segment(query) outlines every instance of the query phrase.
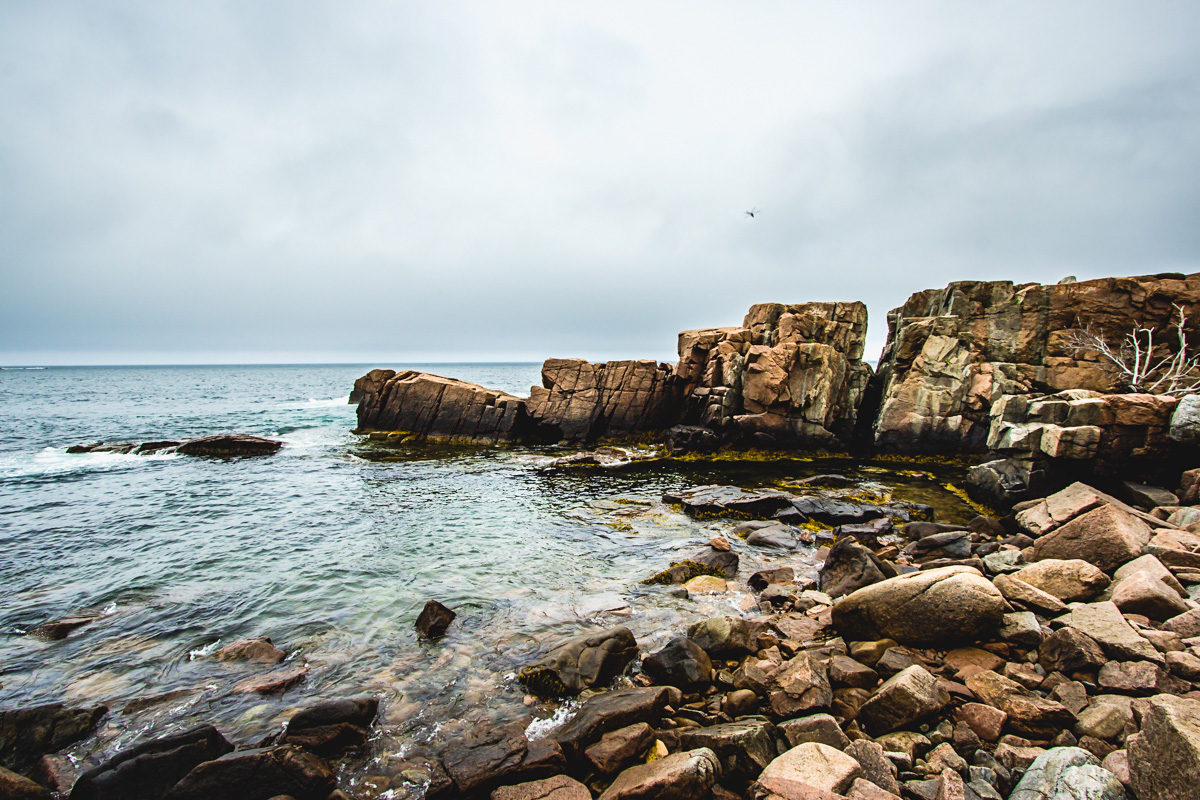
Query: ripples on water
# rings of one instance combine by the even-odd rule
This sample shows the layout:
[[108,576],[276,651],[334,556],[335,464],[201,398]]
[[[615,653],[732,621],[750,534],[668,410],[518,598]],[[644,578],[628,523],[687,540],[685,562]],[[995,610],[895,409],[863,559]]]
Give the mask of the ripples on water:
[[[597,625],[627,624],[649,650],[691,621],[715,613],[735,613],[750,600],[743,591],[692,602],[636,582],[668,564],[678,551],[730,530],[733,523],[692,521],[658,502],[663,490],[716,481],[755,487],[825,471],[855,471],[854,464],[645,462],[621,469],[545,470],[546,451],[515,448],[399,453],[388,459],[363,458],[347,393],[365,366],[72,368],[0,372],[0,675],[0,707],[50,701],[105,702],[113,709],[96,738],[77,748],[93,759],[144,736],[211,720],[235,742],[251,744],[278,729],[291,709],[314,699],[370,692],[385,698],[379,763],[350,765],[351,775],[400,770],[404,754],[459,728],[529,713],[511,673],[557,638]],[[64,453],[69,444],[99,440],[173,439],[232,430],[282,438],[288,445],[275,457],[222,461],[183,457]],[[233,682],[263,669],[213,661],[211,652],[236,638],[266,635],[311,670],[302,685],[274,698],[230,693]],[[897,498],[936,503],[940,518],[964,521],[974,513],[932,479],[867,468],[858,474],[891,486]],[[431,370],[523,395],[538,378],[539,365],[441,365]],[[460,615],[443,641],[419,643],[411,626],[429,596],[453,606]],[[45,642],[19,633],[41,622],[85,609],[103,610],[104,616],[60,642]],[[764,556],[738,543],[745,578],[759,563],[792,563],[801,575],[815,573],[812,552]]]

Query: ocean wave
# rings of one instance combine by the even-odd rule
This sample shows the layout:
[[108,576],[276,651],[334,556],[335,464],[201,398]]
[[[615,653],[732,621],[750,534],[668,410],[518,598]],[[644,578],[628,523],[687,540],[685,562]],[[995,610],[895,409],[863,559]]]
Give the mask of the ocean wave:
[[140,455],[131,453],[113,453],[109,452],[70,454],[60,447],[47,447],[36,453],[22,452],[0,455],[0,477],[11,478],[32,477],[95,470],[109,470],[149,462],[171,460],[181,457],[174,453],[157,453]]

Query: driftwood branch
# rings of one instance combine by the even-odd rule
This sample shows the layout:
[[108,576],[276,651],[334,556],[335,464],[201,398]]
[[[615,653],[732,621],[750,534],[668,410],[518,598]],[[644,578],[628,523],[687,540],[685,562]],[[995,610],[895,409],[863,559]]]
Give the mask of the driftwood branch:
[[1138,323],[1114,346],[1101,335],[1090,328],[1079,328],[1068,332],[1068,349],[1077,356],[1091,354],[1098,356],[1101,362],[1115,374],[1125,389],[1132,392],[1178,396],[1200,393],[1200,355],[1189,355],[1189,345],[1186,334],[1187,315],[1182,305],[1175,304],[1176,316],[1170,327],[1176,334],[1176,346],[1173,352],[1155,359],[1155,342],[1156,330]]

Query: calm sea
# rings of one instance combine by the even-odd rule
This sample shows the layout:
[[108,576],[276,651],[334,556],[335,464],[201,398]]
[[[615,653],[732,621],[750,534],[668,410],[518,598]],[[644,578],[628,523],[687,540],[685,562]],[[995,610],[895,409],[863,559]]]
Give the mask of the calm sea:
[[[711,482],[763,485],[832,468],[812,462],[706,464],[657,461],[623,469],[547,470],[554,451],[534,449],[372,450],[350,433],[356,418],[346,399],[354,381],[372,365],[67,368],[0,370],[0,708],[40,702],[105,703],[113,709],[98,735],[75,750],[92,760],[146,735],[211,721],[236,742],[253,743],[279,728],[290,709],[318,698],[370,693],[384,698],[383,732],[373,761],[353,766],[353,775],[398,771],[403,758],[463,727],[554,709],[527,706],[512,673],[555,639],[604,625],[627,624],[647,649],[662,643],[689,621],[746,607],[741,591],[694,602],[637,582],[667,565],[678,552],[729,530],[731,522],[693,522],[660,502],[663,490]],[[213,461],[174,455],[65,454],[67,445],[94,441],[174,439],[231,431],[278,437],[287,444],[275,457]],[[232,692],[233,683],[263,668],[216,662],[209,655],[222,644],[247,636],[267,636],[310,670],[304,683],[281,695],[265,697]],[[537,364],[413,365],[522,395],[540,378]],[[862,477],[886,482],[899,498],[936,502],[945,518],[972,514],[935,480],[889,475],[863,466]],[[412,628],[416,613],[431,596],[458,610],[459,619],[439,643],[419,643]],[[44,621],[89,609],[103,616],[60,642],[45,642],[22,633]],[[740,545],[744,576],[761,563],[793,563],[801,574],[814,572],[813,553],[761,554]]]

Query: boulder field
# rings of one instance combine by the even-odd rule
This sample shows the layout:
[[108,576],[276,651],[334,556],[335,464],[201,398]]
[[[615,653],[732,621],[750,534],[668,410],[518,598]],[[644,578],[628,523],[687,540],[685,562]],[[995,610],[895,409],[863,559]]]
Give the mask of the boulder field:
[[594,364],[578,359],[548,359],[528,399],[416,371],[374,370],[356,381],[350,400],[358,406],[358,431],[380,441],[434,440],[471,443],[530,442],[585,443],[611,437],[655,437],[672,452],[709,451],[725,445],[783,448],[878,450],[899,453],[988,454],[971,478],[975,492],[1004,506],[1082,479],[1133,478],[1172,483],[1200,439],[1200,402],[1158,395],[1120,394],[1114,375],[1094,354],[1076,350],[1070,332],[1085,329],[1116,342],[1136,323],[1159,329],[1161,344],[1178,308],[1184,309],[1193,335],[1200,320],[1200,275],[1169,274],[1045,284],[965,281],[917,293],[887,315],[888,337],[875,369],[863,360],[868,312],[861,302],[762,303],[751,307],[740,326],[682,331],[678,338],[678,361],[674,366],[648,361],[616,361]]
[[[645,647],[627,627],[586,630],[544,648],[514,679],[546,711],[565,701],[553,725],[529,716],[453,738],[388,773],[372,750],[380,707],[373,696],[332,698],[296,711],[282,728],[237,746],[210,724],[132,742],[99,763],[76,765],[63,754],[103,724],[106,708],[53,705],[0,711],[0,796],[25,798],[222,798],[336,800],[352,797],[594,800],[653,798],[657,800],[1177,800],[1196,797],[1195,775],[1200,773],[1200,576],[1200,535],[1169,524],[1188,504],[1142,510],[1079,482],[1051,495],[1022,503],[1005,518],[978,517],[964,525],[937,523],[928,508],[866,502],[826,507],[809,495],[708,486],[669,493],[668,499],[712,519],[739,520],[733,532],[681,552],[681,561],[642,581],[667,593],[715,579],[704,591],[722,593],[726,584],[742,585],[739,552],[788,553],[750,535],[804,508],[808,519],[842,519],[819,552],[825,558],[816,576],[769,564],[743,580],[755,607],[702,619]],[[276,692],[289,654],[264,637],[233,642],[211,656],[258,672],[249,691]],[[368,774],[338,788],[347,760],[367,765]]]

